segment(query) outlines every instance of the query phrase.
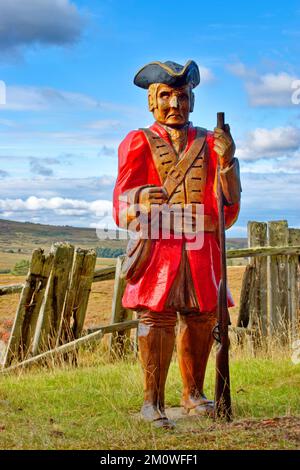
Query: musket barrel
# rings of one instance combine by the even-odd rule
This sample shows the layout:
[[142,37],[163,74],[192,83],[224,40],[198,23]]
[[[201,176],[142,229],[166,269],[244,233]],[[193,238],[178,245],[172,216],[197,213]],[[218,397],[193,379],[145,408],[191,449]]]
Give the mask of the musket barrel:
[[[232,417],[230,390],[229,357],[229,341],[228,332],[229,316],[227,302],[227,277],[226,254],[225,222],[224,211],[224,200],[220,177],[220,163],[217,167],[218,174],[217,175],[218,179],[217,192],[218,201],[219,233],[220,254],[221,274],[221,279],[219,284],[218,297],[218,316],[219,348],[216,359],[216,375],[215,398],[215,417],[218,418],[220,417],[230,421]],[[219,112],[217,115],[217,127],[221,129],[225,130],[225,113]]]

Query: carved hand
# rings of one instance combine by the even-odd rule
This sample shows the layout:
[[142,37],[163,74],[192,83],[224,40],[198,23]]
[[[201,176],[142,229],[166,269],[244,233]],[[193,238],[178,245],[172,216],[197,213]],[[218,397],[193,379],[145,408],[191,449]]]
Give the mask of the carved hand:
[[144,211],[145,210],[148,212],[152,211],[151,210],[151,205],[153,204],[157,204],[159,205],[167,202],[168,197],[166,191],[163,187],[157,187],[153,186],[148,188],[144,188],[141,192],[139,198],[139,203],[140,205],[145,207],[140,208]]
[[230,132],[230,127],[226,123],[225,130],[218,128],[214,128],[214,137],[215,141],[214,144],[214,148],[215,152],[219,155],[219,159],[221,170],[229,166],[234,156],[235,150],[235,144]]

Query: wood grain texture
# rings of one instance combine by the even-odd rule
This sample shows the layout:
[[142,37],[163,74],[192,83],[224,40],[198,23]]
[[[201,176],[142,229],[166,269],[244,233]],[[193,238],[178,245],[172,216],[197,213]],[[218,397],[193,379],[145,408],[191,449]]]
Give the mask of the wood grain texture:
[[[288,339],[286,334],[288,326],[288,266],[287,257],[282,255],[278,255],[274,256],[270,256],[268,260],[268,291],[270,320],[270,333],[279,337],[285,342]],[[288,245],[289,237],[287,221],[273,221],[268,223],[269,246],[279,246]]]
[[[289,309],[288,313],[291,330],[291,340],[294,341],[299,338],[300,308],[300,272],[299,255],[292,255],[288,257],[288,291],[289,299],[288,303]],[[294,246],[300,244],[300,229],[289,229],[289,245]]]
[[38,315],[49,274],[53,260],[52,256],[45,257],[44,253],[42,249],[35,249],[32,255],[29,271],[21,294],[17,310],[4,361],[4,366],[8,366],[14,358],[21,360],[28,354],[31,346],[33,334],[35,330]]
[[96,252],[93,250],[84,250],[78,247],[75,252],[71,274],[70,285],[67,294],[64,310],[60,327],[60,331],[57,340],[57,346],[66,342],[80,337],[84,323],[87,306],[95,269],[96,259]]
[[40,311],[33,343],[32,354],[35,355],[44,350],[51,349],[55,346],[64,308],[74,252],[74,246],[63,242],[54,244],[50,251],[54,256],[52,271],[49,277],[43,300]]
[[[128,309],[125,309],[122,305],[122,299],[123,295],[126,285],[126,280],[120,277],[122,266],[123,261],[124,263],[124,256],[119,256],[117,262],[116,267],[115,280],[114,291],[112,303],[112,310],[111,323],[125,322],[132,319],[133,311]],[[130,335],[130,331],[122,330],[124,331],[118,331],[112,334],[110,340],[110,351],[112,356],[124,357],[128,351],[130,347],[130,343],[129,339]]]
[[[267,258],[263,257],[264,258],[251,258],[250,265],[253,266],[253,274],[249,302],[249,328],[254,329],[257,333],[257,342],[259,343],[262,337],[267,336],[268,328],[268,314],[267,291]],[[260,247],[267,246],[267,224],[260,222],[248,222],[248,243],[251,248],[259,246]]]

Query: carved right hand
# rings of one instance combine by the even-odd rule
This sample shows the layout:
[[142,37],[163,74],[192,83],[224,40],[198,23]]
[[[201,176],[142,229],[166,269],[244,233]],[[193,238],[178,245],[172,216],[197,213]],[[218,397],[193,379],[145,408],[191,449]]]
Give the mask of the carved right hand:
[[151,186],[153,187],[145,188],[140,192],[139,199],[139,204],[142,204],[144,211],[146,208],[147,212],[151,212],[151,205],[154,204],[158,204],[158,205],[166,203],[168,199],[168,196],[166,190],[162,187]]

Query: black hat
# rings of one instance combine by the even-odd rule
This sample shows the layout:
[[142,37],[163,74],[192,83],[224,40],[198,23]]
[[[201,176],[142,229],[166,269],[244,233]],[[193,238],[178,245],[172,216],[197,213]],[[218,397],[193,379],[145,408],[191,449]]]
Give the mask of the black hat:
[[183,86],[189,84],[194,88],[200,83],[200,75],[198,66],[194,61],[190,60],[183,66],[172,61],[168,61],[163,63],[158,61],[152,62],[141,68],[134,77],[134,84],[142,88],[147,89],[152,83],[161,83],[177,87]]

